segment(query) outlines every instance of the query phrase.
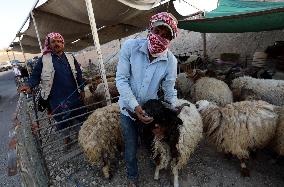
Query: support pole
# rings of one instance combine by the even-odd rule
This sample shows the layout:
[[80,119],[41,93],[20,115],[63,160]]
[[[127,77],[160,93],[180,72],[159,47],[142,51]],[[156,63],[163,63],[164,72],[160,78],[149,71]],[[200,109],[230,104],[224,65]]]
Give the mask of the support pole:
[[39,34],[37,25],[36,20],[35,20],[33,11],[31,11],[30,15],[31,15],[35,29],[38,41],[41,52],[42,54],[43,51],[40,39],[40,35]]
[[8,51],[8,50],[6,51],[9,61],[10,63],[11,61],[10,57]]
[[202,34],[203,44],[203,58],[205,63],[207,63],[207,48],[206,44],[207,46],[206,37],[206,33],[200,33]]
[[[24,57],[25,65],[27,69],[28,71],[27,61],[26,58],[23,48],[21,41],[21,37],[19,37],[19,41],[22,53]],[[30,77],[30,72],[28,70],[29,77]]]
[[13,50],[12,49],[13,59],[14,61],[15,59],[15,55]]
[[99,57],[99,61],[100,67],[101,77],[104,83],[105,89],[105,97],[107,101],[107,104],[110,105],[111,103],[109,90],[107,81],[105,71],[101,49],[98,35],[95,18],[93,11],[92,3],[91,0],[85,0],[88,13],[89,21],[90,19],[90,24],[92,32],[92,34],[97,53]]
[[[29,12],[29,14],[24,21],[22,25],[18,31],[17,33],[20,33],[22,29],[23,28],[30,17],[30,13]],[[40,0],[35,0],[35,2],[33,6],[32,7],[30,12],[34,9],[37,5],[39,1]],[[17,34],[10,44],[11,45],[16,38],[17,36]]]

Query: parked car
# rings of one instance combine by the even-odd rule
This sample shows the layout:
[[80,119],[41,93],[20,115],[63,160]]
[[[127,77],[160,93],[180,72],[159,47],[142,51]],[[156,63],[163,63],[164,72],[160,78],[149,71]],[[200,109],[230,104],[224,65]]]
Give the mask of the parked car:
[[10,62],[2,62],[4,63],[0,63],[0,69],[1,73],[2,71],[6,71],[13,68],[12,67],[12,66]]
[[17,64],[21,62],[18,60],[11,60],[11,65],[19,65]]

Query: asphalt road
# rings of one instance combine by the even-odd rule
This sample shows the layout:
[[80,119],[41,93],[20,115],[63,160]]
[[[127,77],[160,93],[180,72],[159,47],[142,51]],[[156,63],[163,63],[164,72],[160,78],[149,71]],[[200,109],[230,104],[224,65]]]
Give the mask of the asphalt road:
[[12,117],[15,111],[17,102],[18,95],[16,91],[16,86],[14,80],[14,73],[10,70],[11,71],[0,72],[0,187],[17,187],[21,186],[20,183],[20,179],[19,175],[14,176],[10,177],[7,174],[7,166],[8,136],[9,130],[11,129],[12,125]]

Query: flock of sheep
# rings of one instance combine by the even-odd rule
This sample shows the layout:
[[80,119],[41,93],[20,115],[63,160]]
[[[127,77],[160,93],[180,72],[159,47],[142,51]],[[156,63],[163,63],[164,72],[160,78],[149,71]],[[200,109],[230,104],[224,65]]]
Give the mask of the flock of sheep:
[[[190,156],[203,138],[207,139],[218,151],[235,156],[240,160],[241,172],[242,176],[249,176],[249,170],[246,165],[251,151],[270,146],[280,155],[284,155],[284,80],[273,80],[257,79],[249,77],[240,77],[233,80],[229,86],[224,82],[215,78],[207,77],[206,73],[201,71],[196,71],[189,74],[183,73],[178,75],[176,86],[179,94],[184,99],[178,99],[177,104],[177,110],[168,109],[167,105],[156,100],[151,100],[144,105],[143,109],[155,119],[153,124],[148,127],[152,130],[158,127],[163,129],[164,137],[153,137],[152,144],[153,157],[157,162],[154,179],[159,179],[159,170],[170,166],[174,177],[174,187],[179,186],[178,177],[178,172],[183,166],[187,164]],[[123,152],[123,142],[119,119],[120,111],[117,103],[112,104],[95,110],[84,123],[79,133],[79,143],[83,149],[88,160],[93,164],[101,166],[105,177],[110,178],[110,166],[116,157],[116,152]],[[111,94],[114,98],[118,94],[114,83],[109,83],[113,86]],[[96,90],[96,93],[104,93]]]

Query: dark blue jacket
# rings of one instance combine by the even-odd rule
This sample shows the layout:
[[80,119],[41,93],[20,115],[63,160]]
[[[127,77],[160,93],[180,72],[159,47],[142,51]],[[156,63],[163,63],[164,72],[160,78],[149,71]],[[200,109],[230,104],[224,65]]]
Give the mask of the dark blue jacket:
[[[80,94],[78,93],[76,83],[73,76],[70,66],[64,53],[60,58],[58,55],[52,54],[52,61],[55,72],[54,77],[53,84],[50,93],[49,98],[49,102],[53,111],[59,105],[63,103],[68,105],[69,109],[80,106],[81,102],[79,98]],[[38,61],[34,69],[33,70],[32,74],[27,83],[32,89],[39,84],[41,79],[41,74],[43,65],[42,62],[42,56]],[[74,62],[77,73],[77,76],[76,76],[79,87],[80,85],[80,90],[84,90],[84,83],[82,77],[82,72],[78,63],[74,57]]]

